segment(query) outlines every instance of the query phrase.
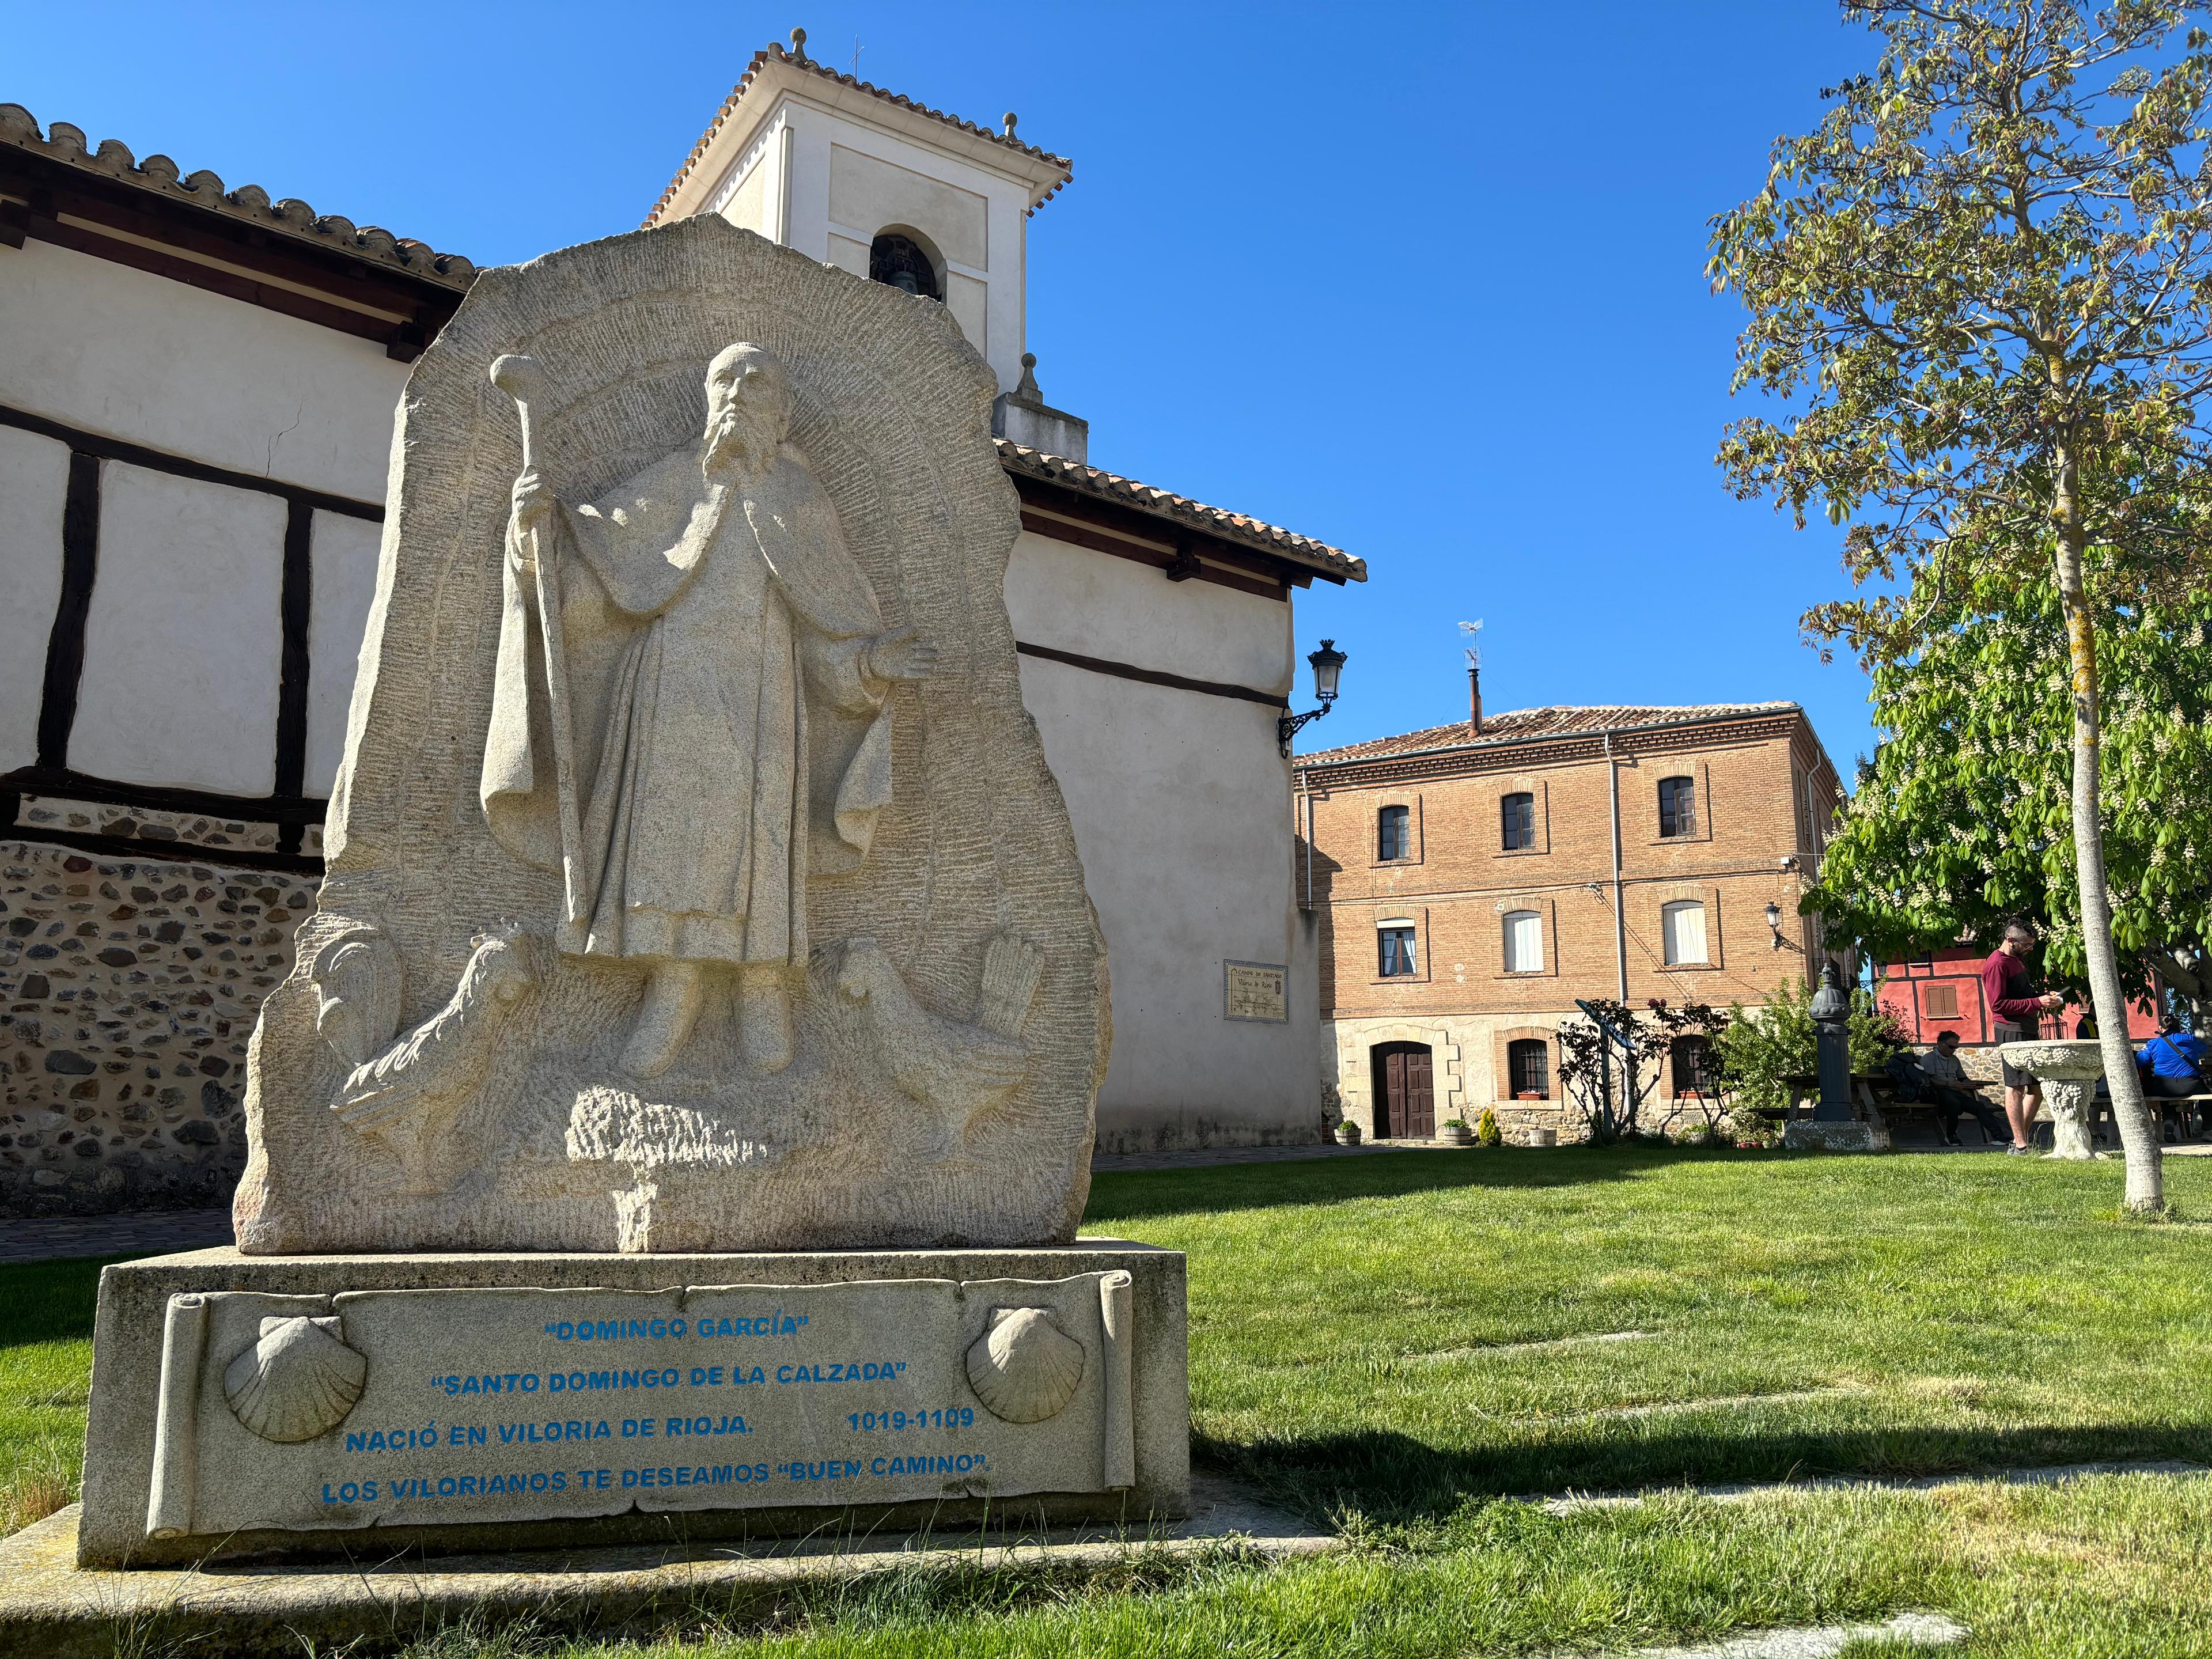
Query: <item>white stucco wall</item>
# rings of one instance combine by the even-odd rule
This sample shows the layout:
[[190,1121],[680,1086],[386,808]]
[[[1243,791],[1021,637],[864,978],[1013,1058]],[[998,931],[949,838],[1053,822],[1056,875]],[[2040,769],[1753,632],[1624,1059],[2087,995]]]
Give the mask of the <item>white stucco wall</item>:
[[1018,535],[1006,574],[1006,596],[1018,640],[1133,666],[1280,695],[1289,690],[1293,664],[1291,605],[1197,580],[1172,584],[1154,567],[1056,541],[1025,530]]
[[0,427],[0,772],[30,764],[36,759],[36,738],[47,646],[62,586],[62,521],[66,495],[70,452],[56,441]]
[[312,577],[308,641],[310,672],[303,788],[310,797],[329,797],[344,748],[349,702],[368,616],[374,592],[382,526],[374,522],[319,510],[314,515],[311,542]]
[[110,462],[104,468],[98,565],[87,622],[82,678],[67,756],[72,769],[105,779],[242,795],[265,795],[272,790],[282,641],[279,614],[287,505],[277,497]]
[[33,240],[19,249],[0,248],[0,402],[94,432],[224,467],[370,501],[381,501],[393,414],[408,372],[374,343],[112,262]]
[[[1318,1133],[1320,1071],[1311,937],[1294,907],[1288,766],[1277,751],[1275,709],[1257,702],[1146,684],[1032,657],[1022,659],[1024,694],[1070,809],[1089,890],[1107,939],[1113,988],[1114,1048],[1098,1109],[1099,1143],[1104,1150],[1310,1140]],[[1291,642],[1289,604],[1202,582],[1169,583],[1156,568],[1023,532],[1009,567],[1006,592],[1018,640],[1182,677],[1279,690],[1289,684]],[[1224,1014],[1224,963],[1231,960],[1283,964],[1291,969],[1286,1024],[1231,1021]]]

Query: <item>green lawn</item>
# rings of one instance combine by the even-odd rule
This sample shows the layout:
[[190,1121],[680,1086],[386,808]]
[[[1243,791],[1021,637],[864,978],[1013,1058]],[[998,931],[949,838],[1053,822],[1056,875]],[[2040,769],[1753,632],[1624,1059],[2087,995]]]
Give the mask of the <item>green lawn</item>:
[[[1188,1565],[1138,1562],[1112,1582],[920,1572],[796,1599],[775,1629],[696,1632],[698,1651],[806,1655],[1430,1655],[1610,1650],[1755,1626],[1875,1619],[1905,1609],[1942,1610],[1973,1627],[1976,1655],[2212,1653],[2212,1480],[2130,1474],[2035,1490],[1976,1486],[1929,1493],[1798,1492],[1727,1504],[1687,1497],[1555,1517],[1498,1494],[1856,1473],[1921,1474],[2142,1456],[2212,1461],[2212,1323],[2205,1292],[2212,1228],[2121,1221],[2118,1169],[1976,1156],[1835,1158],[1570,1149],[1431,1153],[1100,1177],[1085,1229],[1183,1248],[1191,1256],[1193,1413],[1197,1455],[1347,1530],[1354,1547],[1341,1557],[1269,1569],[1226,1553]],[[0,1458],[9,1473],[76,1464],[94,1271],[70,1264],[0,1273]],[[2182,1217],[2212,1213],[2212,1161],[2171,1159],[2168,1189]],[[486,1656],[521,1644],[513,1634],[446,1639],[437,1650]]]

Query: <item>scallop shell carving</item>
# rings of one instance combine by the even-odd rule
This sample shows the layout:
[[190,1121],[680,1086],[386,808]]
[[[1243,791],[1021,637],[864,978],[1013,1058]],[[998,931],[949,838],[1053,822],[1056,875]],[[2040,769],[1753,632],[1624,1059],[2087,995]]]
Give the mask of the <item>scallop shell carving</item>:
[[341,1319],[332,1316],[263,1319],[258,1340],[231,1361],[224,1374],[225,1395],[234,1414],[245,1428],[264,1440],[284,1444],[307,1442],[331,1431],[343,1422],[363,1392],[368,1360],[341,1340]]
[[1055,1415],[1073,1398],[1084,1373],[1086,1355],[1082,1344],[1065,1333],[1046,1309],[1028,1307],[994,1309],[988,1330],[967,1350],[966,1366],[971,1386],[986,1407],[1004,1421],[1023,1424],[1039,1422]]

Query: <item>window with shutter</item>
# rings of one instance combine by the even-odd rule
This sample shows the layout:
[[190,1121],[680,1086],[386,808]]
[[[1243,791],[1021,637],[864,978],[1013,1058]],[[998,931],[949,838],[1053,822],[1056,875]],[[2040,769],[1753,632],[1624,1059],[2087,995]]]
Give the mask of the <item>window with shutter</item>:
[[1402,805],[1382,806],[1378,816],[1377,841],[1377,860],[1385,862],[1406,860],[1411,857],[1410,836],[1410,808]]
[[1708,962],[1705,906],[1700,902],[1680,902],[1666,904],[1662,910],[1663,957],[1666,965],[1702,964]]
[[1544,963],[1542,919],[1540,912],[1532,910],[1518,910],[1509,913],[1503,917],[1504,969],[1509,973],[1536,973],[1543,971]]
[[1502,848],[1506,851],[1529,849],[1534,847],[1534,794],[1523,792],[1506,794],[1501,799]]

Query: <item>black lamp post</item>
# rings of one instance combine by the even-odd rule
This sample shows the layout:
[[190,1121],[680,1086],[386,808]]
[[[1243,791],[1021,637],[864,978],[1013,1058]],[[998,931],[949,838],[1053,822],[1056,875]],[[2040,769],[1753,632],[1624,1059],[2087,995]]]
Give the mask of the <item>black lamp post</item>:
[[1848,1030],[1850,1003],[1835,963],[1832,961],[1824,965],[1820,984],[1811,1000],[1808,1012],[1816,1033],[1820,1097],[1813,1115],[1817,1121],[1850,1121],[1856,1116],[1851,1103]]
[[1783,912],[1776,902],[1770,900],[1764,908],[1764,919],[1772,932],[1772,949],[1780,950],[1785,947],[1782,931]]
[[1279,719],[1278,732],[1280,752],[1285,758],[1291,757],[1292,738],[1305,725],[1326,714],[1338,695],[1340,674],[1347,656],[1334,648],[1333,640],[1323,639],[1318,650],[1309,655],[1319,707],[1299,715],[1284,713]]

